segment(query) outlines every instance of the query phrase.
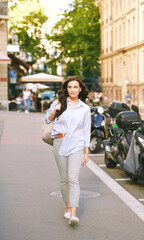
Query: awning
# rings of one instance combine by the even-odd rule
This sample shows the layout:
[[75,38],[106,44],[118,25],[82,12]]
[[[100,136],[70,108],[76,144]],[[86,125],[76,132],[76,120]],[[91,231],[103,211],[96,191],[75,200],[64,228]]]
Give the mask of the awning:
[[22,87],[28,88],[30,91],[30,89],[34,92],[38,92],[40,90],[45,90],[49,88],[49,86],[39,83],[22,83],[20,84],[24,86]]
[[18,58],[13,54],[9,53],[8,55],[10,59],[11,59],[13,64],[15,64],[19,66],[23,66],[27,71],[32,68],[31,67],[31,66],[22,60]]
[[11,63],[11,59],[6,56],[8,55],[4,54],[0,49],[0,64],[10,64]]
[[52,82],[52,83],[56,82],[54,83],[59,82],[64,82],[64,78],[59,76],[47,74],[45,73],[37,73],[39,74],[30,75],[22,77],[21,76],[20,83],[24,82],[23,83],[29,82],[30,83],[39,83],[37,82],[47,83]]

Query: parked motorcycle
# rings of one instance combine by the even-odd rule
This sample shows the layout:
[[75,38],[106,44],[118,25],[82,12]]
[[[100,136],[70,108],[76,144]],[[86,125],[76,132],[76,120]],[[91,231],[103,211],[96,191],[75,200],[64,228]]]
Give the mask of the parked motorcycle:
[[[121,131],[122,131],[117,125],[115,119],[118,113],[122,112],[123,111],[130,111],[130,109],[127,104],[113,101],[108,108],[108,112],[110,117],[109,120],[110,121],[105,122],[105,130],[107,134],[106,135],[106,140],[103,141],[104,146],[105,150],[105,163],[108,168],[112,168],[116,167],[117,163],[116,159],[117,157],[118,152],[119,154],[118,144],[120,137]],[[105,114],[105,110],[104,113],[102,114]]]
[[99,151],[101,148],[103,140],[106,139],[105,128],[104,126],[105,122],[105,118],[107,118],[108,117],[103,114],[103,109],[105,109],[105,112],[107,108],[108,110],[108,107],[107,105],[103,105],[103,108],[101,107],[91,107],[91,134],[90,147],[90,151],[91,153],[95,153]]
[[[132,112],[126,104],[121,103],[121,108],[120,103],[114,102],[109,108],[109,112],[111,116],[116,118],[113,121],[112,127],[109,131],[108,139],[104,140],[105,152],[105,163],[108,168],[113,168],[119,163],[122,169],[127,172],[130,177],[133,181],[140,179],[144,180],[144,129],[143,122],[141,119],[138,108],[134,105],[132,105]],[[111,113],[116,109],[122,110],[115,116]],[[124,107],[124,112],[123,110]]]
[[131,140],[129,143],[129,148],[126,156],[124,157],[121,155],[118,156],[118,160],[123,170],[128,173],[128,174],[133,181],[137,181],[138,179],[143,180],[144,180],[144,123],[141,118],[140,116],[138,107],[134,105],[132,105],[132,110],[136,112],[124,113],[119,114],[116,118],[117,125],[122,128],[124,132],[128,131],[128,129],[133,130],[131,138]]

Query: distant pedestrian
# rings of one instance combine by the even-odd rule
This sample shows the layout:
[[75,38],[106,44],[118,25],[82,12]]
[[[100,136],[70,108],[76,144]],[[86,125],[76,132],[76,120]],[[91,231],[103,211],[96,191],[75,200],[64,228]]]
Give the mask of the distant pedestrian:
[[23,98],[25,109],[25,113],[29,113],[30,109],[30,101],[31,93],[29,89],[27,87],[25,90],[24,88],[23,94]]
[[31,92],[30,99],[30,109],[34,111],[35,109],[34,95],[33,91],[31,90],[29,91]]
[[125,97],[126,103],[129,105],[131,102],[131,95],[128,91]]
[[62,90],[59,91],[59,95],[58,99],[53,102],[44,117],[46,122],[49,123],[54,120],[54,124],[52,132],[53,144],[54,150],[54,154],[57,164],[60,175],[60,180],[61,190],[62,196],[66,206],[66,210],[64,214],[64,218],[69,219],[69,224],[72,225],[79,223],[79,219],[76,216],[76,210],[79,205],[80,190],[79,181],[79,174],[81,167],[81,165],[85,166],[88,162],[88,156],[90,141],[91,119],[89,106],[85,103],[88,93],[88,91],[86,87],[79,77],[75,76],[72,76],[67,78],[63,85]]
[[11,95],[11,97],[9,99],[9,110],[12,111],[16,111],[17,110],[16,99],[15,101],[15,96]]
[[94,93],[93,105],[96,106],[98,106],[100,101],[99,96],[99,94],[97,90],[95,90]]
[[103,94],[101,90],[98,95],[99,101],[101,104],[103,101]]
[[21,105],[22,99],[20,95],[18,95],[17,99],[16,97],[17,110],[19,113],[21,110]]
[[90,93],[89,91],[88,97],[91,103],[94,99],[94,93],[93,89]]

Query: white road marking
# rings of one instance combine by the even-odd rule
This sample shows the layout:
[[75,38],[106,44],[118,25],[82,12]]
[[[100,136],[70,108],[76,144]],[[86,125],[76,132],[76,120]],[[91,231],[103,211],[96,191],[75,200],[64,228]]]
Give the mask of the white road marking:
[[142,201],[143,203],[144,199],[138,199],[141,203]]
[[106,173],[97,165],[92,161],[89,158],[89,161],[87,165],[88,168],[98,177],[116,194],[134,213],[144,222],[144,206],[129,193],[115,181]]
[[100,167],[106,167],[106,165],[104,164],[99,164]]
[[115,181],[121,181],[132,180],[129,178],[117,178],[119,179],[115,179]]
[[[100,167],[106,167],[106,164],[99,164]],[[117,164],[117,166],[120,166],[120,164]]]

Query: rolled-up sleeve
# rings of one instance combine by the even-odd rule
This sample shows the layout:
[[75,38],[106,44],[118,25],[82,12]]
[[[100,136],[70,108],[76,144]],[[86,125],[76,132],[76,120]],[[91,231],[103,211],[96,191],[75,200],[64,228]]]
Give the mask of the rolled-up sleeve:
[[49,119],[49,115],[53,113],[55,109],[55,107],[58,103],[58,100],[55,100],[51,105],[50,107],[44,116],[44,118],[45,122],[50,123],[51,121]]
[[90,139],[91,125],[91,116],[90,109],[89,107],[85,114],[84,119],[84,135],[85,139],[84,143],[84,147],[89,147],[90,145]]

